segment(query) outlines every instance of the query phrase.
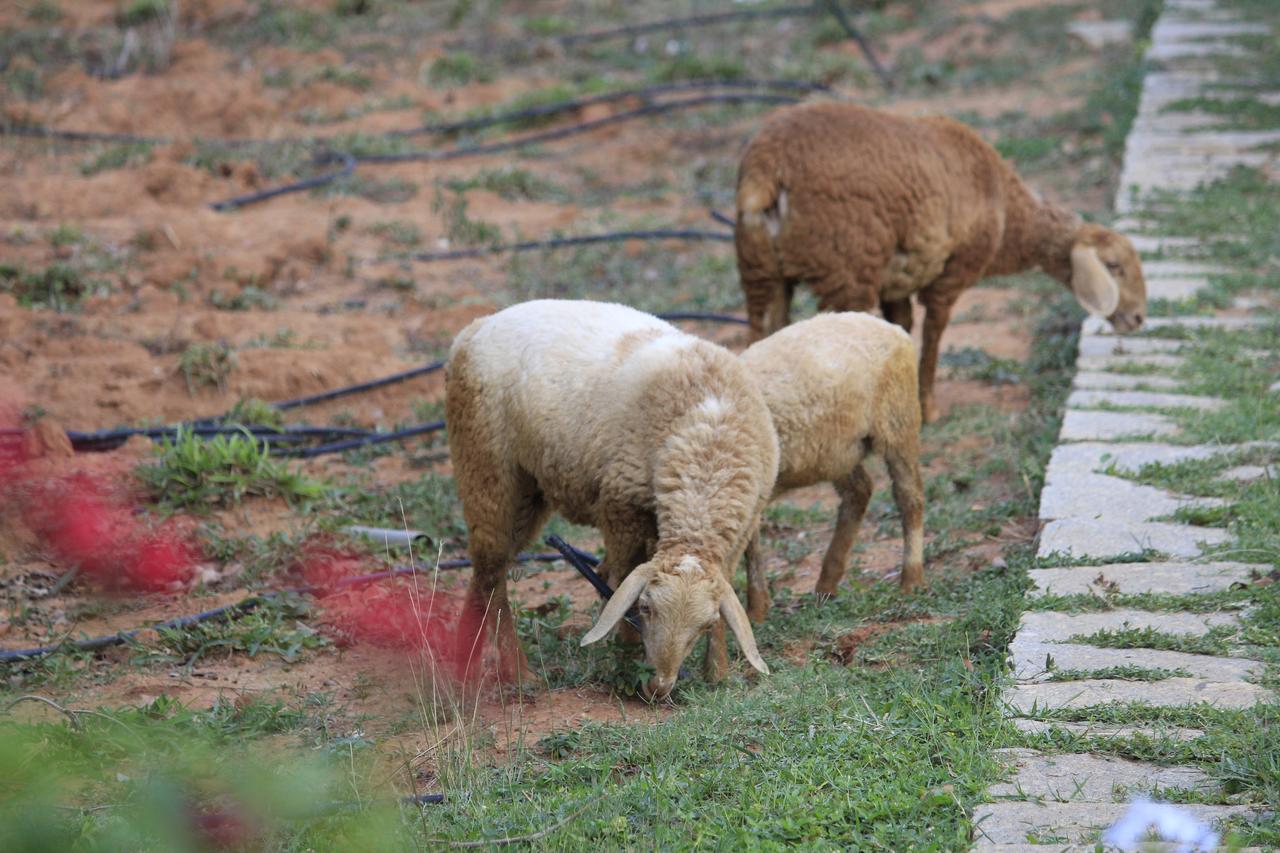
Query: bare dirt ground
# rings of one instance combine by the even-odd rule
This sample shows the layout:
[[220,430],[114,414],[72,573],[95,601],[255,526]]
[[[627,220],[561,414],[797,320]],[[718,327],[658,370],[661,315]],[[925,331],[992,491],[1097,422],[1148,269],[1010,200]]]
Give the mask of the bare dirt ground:
[[[10,402],[69,430],[170,422],[225,413],[240,399],[280,400],[381,376],[438,358],[464,324],[533,291],[512,286],[530,268],[560,271],[573,295],[590,295],[607,262],[594,255],[413,264],[378,259],[391,252],[458,245],[460,230],[449,200],[465,197],[465,220],[490,224],[505,239],[640,223],[708,228],[707,203],[731,200],[735,156],[764,114],[760,107],[638,121],[513,155],[359,168],[355,178],[329,191],[292,194],[234,212],[215,212],[208,203],[289,179],[253,156],[200,142],[208,138],[372,134],[498,106],[566,80],[583,80],[587,62],[551,48],[522,66],[485,53],[486,46],[523,36],[517,18],[582,12],[576,3],[523,3],[511,20],[491,14],[469,31],[442,27],[438,14],[379,49],[373,41],[388,28],[334,18],[329,0],[277,4],[330,21],[316,38],[262,36],[259,3],[184,2],[169,36],[154,21],[136,26],[141,51],[161,58],[113,77],[94,71],[122,52],[118,0],[63,2],[54,29],[80,52],[71,59],[50,48],[43,63],[22,54],[10,64],[39,82],[34,95],[0,94],[0,118],[55,128],[169,137],[114,169],[92,164],[117,146],[7,137],[0,144],[0,260],[14,268],[39,271],[61,263],[78,271],[91,290],[72,311],[22,306],[14,294],[0,292],[0,369]],[[924,70],[888,99],[868,76],[835,82],[840,95],[914,113],[944,111],[983,121],[994,140],[1002,115],[1032,120],[1079,108],[1101,58],[1077,46],[1013,79],[925,84],[931,66],[967,69],[974,55],[1027,50],[1000,21],[1041,3],[966,3],[947,14],[927,4],[888,5],[887,19],[905,18],[877,43],[890,63],[911,57]],[[359,643],[285,663],[270,655],[214,657],[186,666],[132,664],[129,649],[109,652],[72,680],[50,682],[45,692],[83,707],[143,703],[164,694],[188,703],[209,703],[217,694],[329,695],[336,726],[385,726],[414,713],[420,701],[404,660]],[[198,593],[101,599],[83,583],[38,599],[27,594],[64,571],[44,558],[9,514],[0,538],[1,646],[12,648],[113,631],[235,601],[248,593],[225,564],[207,560],[211,581]],[[585,720],[647,722],[671,713],[590,686],[526,694],[520,702],[491,690],[475,714],[501,747]],[[700,304],[695,287],[714,286],[712,302],[739,312],[730,249],[720,244],[662,244],[617,247],[652,304],[675,308]],[[944,344],[1021,363],[1032,341],[1026,294],[1006,286],[983,286],[962,297]],[[438,374],[304,410],[299,421],[385,427],[422,420],[421,409],[442,399]],[[356,460],[333,456],[304,464],[305,473],[327,482],[358,476],[385,485],[449,471],[438,449],[414,443],[408,452]],[[230,536],[296,533],[315,520],[277,500],[252,499],[204,518]],[[527,608],[568,594],[574,631],[586,626],[593,594],[570,570],[555,567],[516,581],[515,596]],[[954,376],[939,387],[943,413],[974,407],[1013,414],[1027,403],[1026,387]],[[755,23],[748,29],[747,59],[770,58],[769,77],[813,23],[803,19]],[[797,534],[808,554],[770,557],[778,585],[808,591],[830,532],[829,521]],[[867,522],[857,559],[864,577],[884,576],[896,569],[901,549],[895,524]],[[510,166],[523,169],[559,188],[529,200],[477,187],[457,193],[448,186]],[[928,434],[928,476],[951,472],[959,459],[1000,451],[987,436],[957,437]],[[1025,520],[974,540],[950,560],[977,567],[1036,529]],[[218,385],[191,380],[182,360],[199,345],[224,347],[235,360]],[[1105,182],[1082,183],[1056,173],[1037,185],[1084,211],[1105,206]],[[492,71],[469,82],[443,82],[431,71],[462,43]],[[121,451],[58,462],[130,469],[148,450],[135,441]],[[13,33],[33,27],[29,2],[0,7],[0,28]],[[838,38],[816,49],[817,59],[861,63],[854,46]],[[834,506],[829,489],[811,489],[787,499],[794,506]],[[745,342],[734,328],[696,327],[733,348]],[[634,105],[595,106],[561,121],[591,119]],[[640,19],[664,16],[665,5],[650,3]],[[441,587],[456,590],[467,578],[442,575]],[[720,260],[710,275],[694,266],[707,257]],[[630,291],[595,293],[626,300]],[[620,71],[610,89],[632,80]],[[605,59],[591,73],[611,73]]]

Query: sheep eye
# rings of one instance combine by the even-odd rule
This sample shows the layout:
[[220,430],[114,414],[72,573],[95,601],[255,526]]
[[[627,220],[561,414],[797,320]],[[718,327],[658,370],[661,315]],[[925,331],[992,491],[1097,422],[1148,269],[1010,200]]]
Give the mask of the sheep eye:
[[1123,269],[1121,264],[1116,262],[1106,262],[1105,265],[1108,271],[1114,274],[1122,273]]

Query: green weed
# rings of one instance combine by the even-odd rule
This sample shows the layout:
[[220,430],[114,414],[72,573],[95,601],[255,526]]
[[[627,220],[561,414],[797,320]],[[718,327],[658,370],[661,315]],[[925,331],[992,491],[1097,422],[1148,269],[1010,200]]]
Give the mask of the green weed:
[[112,146],[101,151],[92,157],[82,162],[80,169],[81,175],[90,176],[105,171],[131,167],[149,162],[151,158],[152,146],[145,143],[127,143]]
[[157,504],[167,509],[203,510],[236,503],[249,496],[280,497],[292,502],[316,498],[324,492],[321,485],[309,479],[285,462],[270,457],[264,445],[249,435],[219,435],[204,439],[183,428],[174,440],[165,440],[155,461],[138,466],[137,473]]
[[236,362],[235,355],[225,343],[198,343],[190,345],[180,356],[179,369],[184,376],[189,393],[194,394],[197,388],[203,386],[212,386],[220,391],[225,389],[226,381],[234,369]]

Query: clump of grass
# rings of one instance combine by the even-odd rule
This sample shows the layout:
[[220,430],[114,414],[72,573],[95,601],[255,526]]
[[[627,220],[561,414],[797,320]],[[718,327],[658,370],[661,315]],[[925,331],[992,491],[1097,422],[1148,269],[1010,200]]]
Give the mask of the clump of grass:
[[278,299],[268,291],[254,285],[246,285],[230,296],[218,290],[211,291],[208,298],[211,306],[217,309],[231,311],[264,310],[275,310],[279,304]]
[[1132,665],[1124,665],[1094,670],[1062,669],[1053,669],[1049,675],[1049,681],[1073,681],[1087,679],[1105,679],[1149,682],[1178,677],[1191,677],[1192,673],[1182,668],[1151,668]]
[[278,428],[284,425],[284,413],[269,403],[257,398],[240,398],[226,415],[225,420],[229,423],[236,423],[250,425],[270,426]]
[[138,474],[154,499],[164,508],[202,510],[236,503],[247,497],[281,497],[291,502],[315,498],[323,494],[323,487],[292,468],[287,462],[271,458],[265,445],[247,433],[240,435],[218,435],[206,439],[196,436],[188,429],[180,429],[174,439],[163,441],[157,460],[138,467]]
[[507,166],[496,169],[485,169],[466,179],[452,178],[445,182],[446,187],[456,193],[463,193],[471,189],[481,189],[494,192],[507,201],[524,200],[567,200],[568,194],[564,188],[523,168]]
[[199,386],[212,386],[220,391],[225,389],[226,381],[235,367],[236,361],[234,352],[223,342],[191,344],[180,356],[179,368],[185,379],[189,393],[194,394]]
[[406,247],[414,247],[421,244],[423,237],[421,230],[414,223],[398,220],[377,222],[368,227],[369,233],[376,235],[393,244]]
[[[260,654],[273,654],[288,662],[296,661],[303,653],[329,646],[328,639],[300,620],[310,613],[307,603],[296,595],[280,594],[263,598],[259,604],[247,613],[225,620],[209,620],[180,627],[161,628],[154,648],[140,649],[137,656],[141,662],[178,662],[188,669],[212,654],[227,655],[242,653],[254,658]],[[299,715],[280,706],[266,705],[251,713],[240,715],[241,722],[264,733],[289,729]]]
[[1219,625],[1203,635],[1182,635],[1172,634],[1153,628],[1136,628],[1102,629],[1092,634],[1073,636],[1070,641],[1106,648],[1141,648],[1182,652],[1192,654],[1224,656],[1229,650],[1228,638],[1234,633],[1234,629]]
[[942,354],[940,360],[943,365],[954,369],[957,374],[965,378],[979,380],[993,385],[1016,384],[1022,381],[1022,366],[1016,360],[992,356],[984,350],[972,347],[948,350]]
[[460,51],[436,58],[428,69],[427,80],[434,85],[447,86],[466,85],[475,82],[487,82],[493,79],[494,73],[492,68],[472,54],[464,51]]
[[12,293],[20,305],[29,308],[46,308],[61,312],[74,308],[83,298],[92,293],[106,291],[105,282],[89,280],[77,267],[63,263],[55,263],[39,271],[26,270],[13,265],[0,263],[0,291]]
[[736,80],[748,77],[747,65],[741,59],[722,54],[708,56],[686,53],[661,63],[651,69],[648,75],[654,80],[660,82],[670,82],[701,79]]
[[437,191],[432,209],[442,217],[446,235],[452,243],[465,246],[499,243],[501,236],[501,231],[496,225],[470,217],[467,212],[468,202],[463,194],[453,193],[451,198],[446,198],[444,193]]
[[152,146],[147,143],[126,143],[105,148],[94,156],[83,161],[80,167],[80,173],[85,176],[92,176],[100,172],[130,167],[147,163],[151,160]]
[[120,28],[138,26],[162,18],[170,13],[169,0],[132,0],[118,12],[115,21]]

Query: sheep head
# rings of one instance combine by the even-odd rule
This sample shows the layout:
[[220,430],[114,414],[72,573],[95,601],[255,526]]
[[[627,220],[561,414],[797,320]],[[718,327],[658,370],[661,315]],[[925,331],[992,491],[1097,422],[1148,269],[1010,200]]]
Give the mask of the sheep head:
[[1146,308],[1146,293],[1145,282],[1138,254],[1128,238],[1112,230],[1096,224],[1085,224],[1078,229],[1070,251],[1071,269],[1070,286],[1079,303],[1091,313],[1106,317],[1116,330],[1123,333],[1135,330],[1142,324]]
[[696,641],[720,619],[724,619],[751,665],[766,675],[769,670],[759,654],[747,616],[733,589],[716,566],[707,566],[697,557],[688,554],[675,558],[658,557],[635,568],[620,585],[605,606],[598,621],[580,642],[584,646],[602,639],[619,623],[634,603],[642,617],[642,634],[647,660],[655,671],[644,692],[654,701],[666,698],[674,687],[680,667]]

